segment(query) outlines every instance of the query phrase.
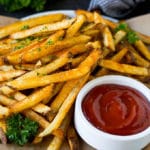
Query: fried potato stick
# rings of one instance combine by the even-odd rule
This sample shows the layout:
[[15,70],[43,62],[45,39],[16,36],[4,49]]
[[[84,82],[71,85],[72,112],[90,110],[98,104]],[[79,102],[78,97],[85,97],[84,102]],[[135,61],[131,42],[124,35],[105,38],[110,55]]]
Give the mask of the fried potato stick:
[[103,42],[105,46],[113,51],[115,51],[115,45],[112,34],[108,27],[105,27],[102,33],[103,35]]
[[25,27],[31,27],[42,24],[47,23],[52,23],[58,21],[59,21],[65,18],[65,15],[63,14],[57,13],[59,14],[52,14],[38,17],[29,19],[23,21],[19,21],[14,23],[1,28],[0,29],[0,39],[4,37],[8,36],[8,35],[18,31],[24,28]]
[[149,51],[148,46],[147,48],[141,40],[137,40],[139,41],[136,41],[134,45],[135,45],[138,50],[139,50],[142,55],[143,53],[143,56],[149,60],[150,60],[150,49]]
[[53,86],[55,85],[51,84],[47,86],[37,90],[30,95],[26,98],[23,100],[18,102],[13,105],[10,106],[10,111],[14,113],[20,112],[26,109],[30,108],[34,106],[40,102],[44,99],[49,97],[49,96],[53,90]]
[[67,38],[72,37],[76,34],[85,22],[86,21],[86,17],[83,15],[78,15],[76,21],[67,29],[66,36]]
[[52,121],[59,110],[59,108],[60,108],[62,104],[65,100],[69,94],[72,90],[75,84],[76,85],[78,81],[78,79],[74,79],[76,80],[73,80],[66,82],[59,93],[50,105],[51,110],[47,115],[48,120],[51,121]]
[[82,78],[80,78],[78,83],[75,86],[72,91],[71,91],[66,99],[60,108],[56,116],[52,122],[50,124],[44,131],[39,134],[39,137],[43,137],[48,135],[58,128],[61,124],[63,120],[69,111],[74,102],[77,95],[80,90],[87,80],[88,80],[89,74],[88,74]]
[[21,75],[25,73],[27,71],[19,70],[10,70],[8,71],[0,71],[0,81],[6,81],[12,79]]
[[40,58],[48,55],[61,50],[64,49],[65,49],[80,43],[84,43],[88,42],[91,38],[88,36],[83,35],[79,35],[79,36],[74,37],[62,40],[63,41],[58,41],[53,44],[49,45],[36,48],[32,49],[31,50],[26,52],[22,57],[22,62],[32,62]]
[[69,60],[71,56],[71,55],[70,53],[66,53],[64,54],[60,57],[52,62],[46,65],[36,69],[25,74],[18,78],[18,80],[22,80],[22,79],[35,77],[39,76],[43,76],[48,74],[56,70],[64,65],[69,62]]
[[73,126],[71,125],[70,125],[67,131],[67,139],[69,144],[70,150],[79,150],[79,139],[75,130]]
[[100,66],[104,67],[111,70],[117,71],[123,73],[131,74],[136,75],[149,76],[149,70],[147,68],[136,66],[125,64],[121,64],[112,60],[101,60],[99,64],[100,64]]
[[54,136],[47,149],[48,150],[59,150],[61,148],[61,144],[62,145],[65,138],[68,127],[71,121],[72,113],[72,111],[68,113],[62,123],[59,129],[63,132],[63,136],[62,137]]
[[8,117],[10,114],[10,109],[1,105],[0,106],[0,119]]
[[100,50],[93,50],[86,59],[80,64],[78,68],[73,69],[66,71],[61,72],[52,74],[50,75],[43,76],[41,77],[39,76],[31,78],[23,79],[19,80],[19,79],[14,80],[7,83],[5,84],[15,89],[21,90],[26,89],[33,88],[46,85],[52,83],[62,82],[78,78],[83,76],[89,72],[90,72],[97,63],[97,62],[100,57]]
[[[124,47],[126,48],[122,48],[118,53],[113,56],[112,56],[111,60],[118,62],[125,56],[128,51],[128,48]],[[108,74],[109,70],[105,68],[101,68],[96,74],[96,76],[100,76]],[[99,61],[99,63],[100,63],[100,62]]]
[[62,21],[53,23],[45,24],[40,25],[29,29],[17,32],[10,35],[10,38],[15,39],[21,39],[31,36],[38,34],[38,35],[41,34],[49,32],[49,33],[52,32],[56,32],[54,31],[65,29],[69,27],[75,20],[75,18],[71,18],[73,19],[66,19]]

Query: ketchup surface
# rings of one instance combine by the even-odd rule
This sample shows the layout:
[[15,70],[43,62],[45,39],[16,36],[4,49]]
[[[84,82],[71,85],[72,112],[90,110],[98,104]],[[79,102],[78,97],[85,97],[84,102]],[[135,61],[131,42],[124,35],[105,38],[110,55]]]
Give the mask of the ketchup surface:
[[138,133],[142,131],[150,126],[150,103],[147,99],[146,97],[136,90],[127,86],[118,85],[114,84],[102,84],[104,85],[97,86],[92,89],[84,98],[83,102],[82,103],[82,110],[88,121],[92,124],[97,128],[105,132],[117,135],[129,135]]

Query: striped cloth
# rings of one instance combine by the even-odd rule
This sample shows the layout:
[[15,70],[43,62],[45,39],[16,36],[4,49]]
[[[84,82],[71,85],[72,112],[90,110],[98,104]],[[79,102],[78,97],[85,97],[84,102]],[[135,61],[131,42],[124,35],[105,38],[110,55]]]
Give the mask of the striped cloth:
[[102,12],[109,16],[114,17],[120,18],[124,17],[130,13],[137,5],[138,4],[141,2],[147,1],[145,0],[91,0],[88,10],[100,9]]

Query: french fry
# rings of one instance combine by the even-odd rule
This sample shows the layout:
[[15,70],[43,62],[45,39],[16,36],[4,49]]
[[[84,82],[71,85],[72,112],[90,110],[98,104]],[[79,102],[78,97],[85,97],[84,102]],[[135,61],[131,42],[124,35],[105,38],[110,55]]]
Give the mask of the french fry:
[[78,9],[74,12],[78,15],[85,15],[87,19],[88,22],[93,22],[94,20],[93,14],[91,12],[80,9]]
[[50,23],[54,22],[59,21],[65,18],[66,17],[62,14],[58,14],[60,13],[56,14],[52,14],[43,16],[30,19],[22,21],[19,21],[14,23],[1,28],[0,29],[0,39],[7,36],[12,33],[16,32],[22,29],[26,26],[28,27],[32,27],[38,25],[46,23]]
[[44,87],[41,89],[37,90],[34,92],[29,96],[23,100],[19,102],[15,103],[15,104],[10,106],[10,111],[14,113],[20,112],[26,109],[30,108],[34,106],[40,102],[44,99],[48,98],[52,91],[53,91],[53,87],[54,85],[52,84],[50,85],[49,85],[45,87]]
[[21,80],[26,78],[30,78],[39,76],[43,76],[48,74],[56,70],[64,65],[69,62],[69,60],[71,56],[71,54],[69,53],[65,53],[65,54],[61,56],[61,57],[46,65],[42,67],[36,69],[23,75],[19,78],[17,79]]
[[0,71],[0,81],[4,81],[12,79],[21,75],[25,73],[25,71],[21,70],[10,70],[8,71]]
[[20,39],[25,38],[31,36],[33,36],[37,34],[39,35],[40,34],[47,33],[56,32],[54,31],[65,29],[71,26],[71,25],[75,20],[75,18],[71,18],[73,19],[66,19],[62,21],[53,23],[40,25],[32,28],[30,29],[25,30],[14,33],[10,35],[10,38],[15,39]]
[[98,13],[95,11],[94,12],[94,21],[96,24],[100,23],[104,25],[106,25],[111,28],[114,29],[118,26],[117,25],[116,23],[104,18]]
[[41,103],[38,104],[33,107],[32,106],[32,110],[33,110],[38,113],[44,115],[45,115],[52,109],[46,105],[45,105]]
[[54,136],[54,137],[48,147],[47,150],[59,150],[60,149],[63,142],[66,136],[66,132],[71,121],[72,113],[72,112],[73,111],[69,112],[67,116],[66,116],[59,129],[63,132],[63,133],[62,137]]
[[65,100],[74,87],[74,85],[76,85],[78,81],[78,79],[74,80],[73,80],[66,82],[59,93],[53,101],[50,106],[51,110],[47,115],[48,120],[51,121],[53,120],[58,111],[62,104]]
[[5,107],[1,105],[0,106],[0,119],[8,117],[10,115],[10,111],[9,108]]
[[31,62],[36,60],[42,57],[53,53],[59,51],[63,49],[68,48],[74,45],[81,43],[85,43],[89,41],[90,39],[90,37],[89,36],[81,35],[80,36],[74,37],[67,39],[61,40],[63,41],[58,41],[55,43],[51,45],[47,45],[45,48],[45,46],[38,48],[31,49],[31,50],[27,52],[23,55],[22,60],[24,62]]
[[[124,47],[126,48],[121,49],[118,53],[111,58],[111,60],[118,62],[123,58],[128,51],[128,48]],[[96,76],[100,76],[108,74],[109,70],[105,68],[101,68],[96,74]]]
[[142,34],[143,33],[137,32],[136,31],[137,36],[141,39],[140,40],[147,44],[150,44],[150,36]]
[[0,95],[0,104],[4,105],[5,106],[9,106],[14,104],[15,103],[17,102],[14,100],[10,97],[10,98],[4,95]]
[[0,129],[1,127],[6,134],[6,127],[7,129],[6,125],[6,121],[1,119],[0,122]]
[[135,66],[126,64],[121,64],[116,62],[112,60],[101,60],[99,64],[100,64],[100,66],[104,67],[111,70],[117,71],[123,73],[137,75],[149,76],[149,70],[147,68]]
[[150,60],[150,51],[144,44],[141,40],[139,40],[135,42],[135,43],[136,48],[141,52],[139,53],[143,54],[143,56],[149,60]]
[[87,74],[87,75],[80,79],[79,80],[79,81],[75,86],[72,91],[71,91],[66,99],[60,108],[59,111],[54,119],[50,124],[44,131],[39,134],[39,137],[43,137],[48,135],[58,128],[61,124],[63,120],[69,111],[75,100],[75,98],[77,95],[79,91],[86,81],[88,80],[89,74]]
[[70,126],[69,127],[67,131],[67,138],[69,145],[70,150],[79,150],[79,140],[75,130],[73,126],[72,125]]
[[79,30],[85,22],[86,21],[86,17],[83,15],[78,15],[76,21],[67,29],[66,36],[68,38],[74,36]]
[[80,64],[78,68],[73,69],[66,71],[57,73],[50,75],[43,76],[41,77],[39,76],[27,79],[23,79],[19,80],[19,79],[14,80],[7,83],[5,84],[15,89],[21,90],[31,88],[33,88],[46,85],[52,83],[68,81],[69,80],[78,78],[83,76],[89,72],[90,72],[97,63],[97,62],[100,57],[100,51],[98,50],[93,50],[88,57]]
[[111,33],[108,27],[105,27],[103,31],[103,41],[105,46],[113,51],[115,51],[115,44]]
[[126,32],[122,30],[120,30],[116,32],[114,36],[114,42],[116,46],[126,35]]

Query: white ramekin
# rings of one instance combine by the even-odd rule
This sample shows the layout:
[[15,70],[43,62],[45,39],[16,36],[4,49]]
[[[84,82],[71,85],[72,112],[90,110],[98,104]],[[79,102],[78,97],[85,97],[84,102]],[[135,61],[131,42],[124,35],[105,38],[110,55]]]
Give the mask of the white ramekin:
[[86,118],[84,115],[81,107],[82,101],[87,93],[94,87],[98,85],[105,84],[115,84],[128,86],[133,88],[139,91],[140,92],[150,101],[150,91],[145,85],[138,81],[134,79],[128,77],[116,75],[105,75],[107,76],[100,77],[93,80],[89,82],[82,88],[77,97],[75,105],[75,112],[74,117],[75,127],[77,131],[80,136],[86,143],[99,150],[140,150],[146,146],[150,141],[150,127],[139,133],[131,135],[123,136],[118,135],[114,135],[101,131],[93,126]]

